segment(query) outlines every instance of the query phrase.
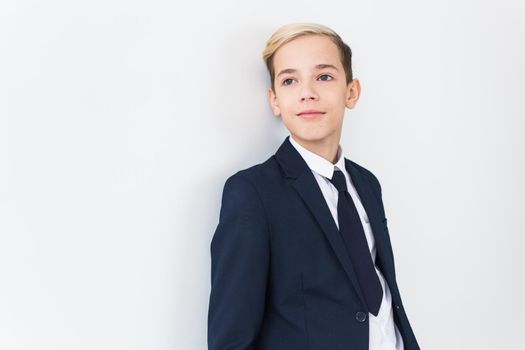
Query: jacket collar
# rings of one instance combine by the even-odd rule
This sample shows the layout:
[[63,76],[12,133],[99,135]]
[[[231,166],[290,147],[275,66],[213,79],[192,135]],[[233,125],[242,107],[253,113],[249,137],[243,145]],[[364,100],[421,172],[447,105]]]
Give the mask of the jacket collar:
[[310,171],[310,170],[307,164],[298,152],[293,146],[289,140],[290,136],[287,136],[284,141],[276,152],[275,156],[284,172],[286,177],[291,178],[296,178],[306,172]]
[[341,170],[345,170],[345,160],[344,160],[342,147],[339,144],[336,156],[337,162],[333,163],[319,155],[307,149],[300,144],[291,136],[288,139],[292,145],[298,152],[307,164],[310,169],[316,173],[328,179],[332,179],[334,170],[334,166]]

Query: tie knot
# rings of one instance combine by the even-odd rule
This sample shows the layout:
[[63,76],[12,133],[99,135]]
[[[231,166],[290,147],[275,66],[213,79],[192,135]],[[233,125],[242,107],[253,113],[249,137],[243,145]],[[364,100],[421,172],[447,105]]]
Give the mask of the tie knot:
[[339,192],[347,191],[347,187],[345,177],[342,171],[338,170],[335,170],[333,174],[332,178],[330,181],[332,182]]

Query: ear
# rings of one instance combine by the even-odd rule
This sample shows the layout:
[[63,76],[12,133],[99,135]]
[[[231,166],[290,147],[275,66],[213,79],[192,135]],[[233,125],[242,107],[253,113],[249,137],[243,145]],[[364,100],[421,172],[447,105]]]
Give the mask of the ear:
[[279,116],[282,114],[281,113],[279,105],[278,100],[275,93],[271,87],[268,90],[268,97],[269,101],[272,111],[275,116]]
[[360,96],[361,88],[360,83],[358,79],[354,79],[347,85],[346,100],[346,107],[350,109],[351,109],[355,106],[358,101]]

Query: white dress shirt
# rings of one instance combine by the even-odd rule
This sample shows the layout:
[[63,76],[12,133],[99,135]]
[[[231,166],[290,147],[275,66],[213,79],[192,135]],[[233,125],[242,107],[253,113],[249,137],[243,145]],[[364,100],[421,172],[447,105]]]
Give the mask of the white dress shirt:
[[[376,254],[376,250],[374,238],[367,214],[361,202],[357,192],[345,167],[345,163],[341,146],[339,145],[335,164],[308,150],[295,141],[291,135],[289,138],[291,143],[300,154],[311,170],[320,187],[337,227],[339,227],[337,211],[338,191],[335,187],[329,180],[333,177],[334,167],[342,171],[345,177],[348,191],[355,204],[361,220],[371,255],[375,266]],[[375,267],[384,293],[377,317],[369,313],[369,350],[404,350],[403,341],[398,329],[394,322],[391,295],[389,288],[382,274],[376,266]]]

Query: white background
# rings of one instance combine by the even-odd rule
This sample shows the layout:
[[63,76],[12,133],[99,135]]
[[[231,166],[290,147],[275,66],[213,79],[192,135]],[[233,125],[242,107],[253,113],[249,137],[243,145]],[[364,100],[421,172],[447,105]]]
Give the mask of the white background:
[[402,296],[422,349],[524,349],[525,304],[524,299],[523,210],[525,206],[525,129],[525,1],[262,1],[178,2],[172,1],[6,1],[0,2],[0,350],[205,349],[210,273],[209,243],[218,220],[222,187],[228,175],[269,158],[288,134],[280,119],[271,114],[265,95],[269,82],[261,56],[265,41],[277,27],[288,22],[311,21],[329,25],[341,35],[354,51],[354,72],[364,88],[356,109],[347,112],[341,143],[348,157],[373,171],[381,181]]

